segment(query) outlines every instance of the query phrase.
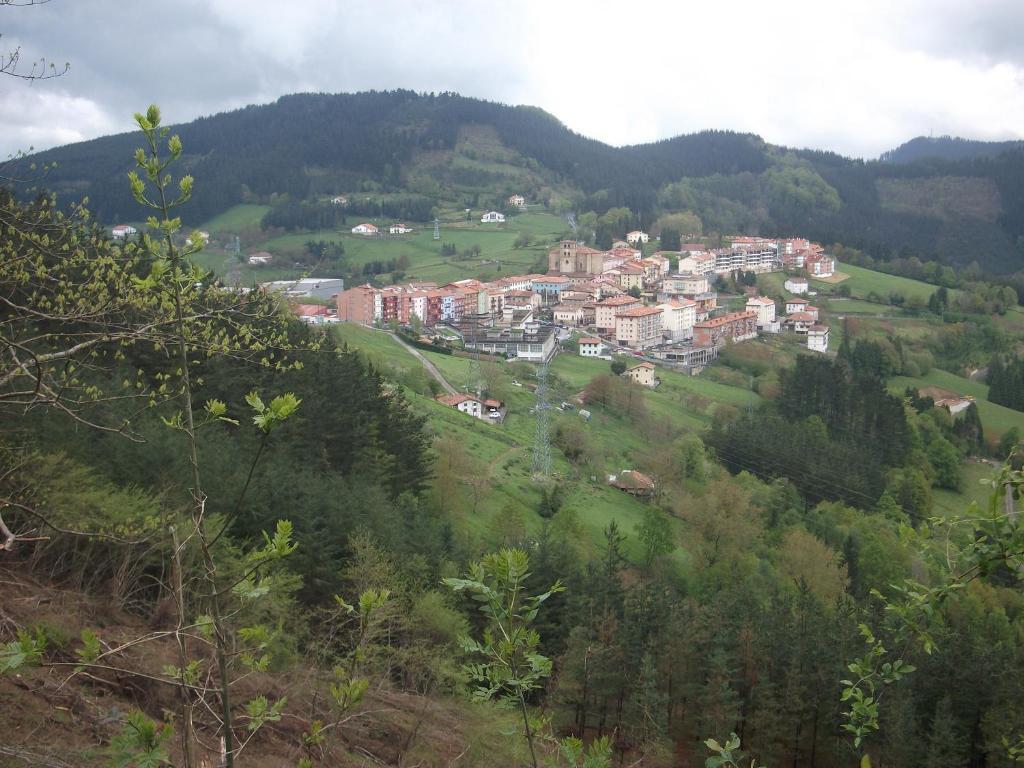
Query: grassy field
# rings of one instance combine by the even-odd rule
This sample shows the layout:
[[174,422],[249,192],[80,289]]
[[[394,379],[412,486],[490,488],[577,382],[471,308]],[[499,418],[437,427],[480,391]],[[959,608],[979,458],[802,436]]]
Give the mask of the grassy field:
[[[931,294],[936,290],[936,286],[912,279],[891,275],[860,267],[844,264],[838,269],[851,276],[839,284],[850,287],[851,297],[865,299],[871,292],[881,296],[884,301],[888,301],[889,293],[896,292],[902,294],[908,300],[915,296],[926,303]],[[835,287],[828,283],[811,279],[811,285],[817,289],[829,291]]]
[[[372,261],[385,261],[406,256],[410,265],[406,272],[406,279],[434,280],[440,283],[484,275],[520,274],[528,271],[567,227],[560,217],[544,213],[531,213],[513,217],[503,225],[481,224],[477,214],[472,222],[460,221],[441,223],[441,241],[433,240],[433,228],[430,224],[418,226],[414,232],[404,236],[369,238],[345,232],[326,232],[311,234],[289,234],[270,239],[254,247],[277,254],[300,248],[311,238],[341,243],[351,264],[361,266]],[[480,247],[480,257],[467,260],[441,256],[441,243],[453,243],[459,253],[476,246]],[[532,236],[536,243],[524,248],[514,248],[516,238],[525,233]]]
[[961,377],[946,371],[934,368],[927,374],[918,378],[898,377],[891,380],[889,386],[891,391],[902,393],[907,387],[936,386],[961,394],[973,396],[988,440],[993,442],[998,441],[1002,434],[1012,427],[1017,427],[1024,435],[1024,413],[987,401],[988,388],[986,384]]
[[199,228],[209,232],[215,237],[219,235],[231,235],[236,234],[247,228],[258,227],[263,216],[270,210],[270,206],[250,204],[241,204],[233,207],[205,223]]
[[[485,493],[474,504],[472,491],[465,490],[460,504],[452,505],[458,535],[491,542],[497,537],[498,520],[511,509],[521,514],[528,532],[539,531],[543,521],[536,512],[540,501],[540,487],[531,476],[536,418],[530,411],[534,404],[535,365],[483,362],[476,365],[509,406],[504,425],[490,424],[441,405],[427,394],[405,389],[411,406],[428,419],[428,429],[436,438],[454,438],[465,450],[466,476],[487,477]],[[594,404],[590,422],[582,420],[577,410],[551,409],[549,420],[552,435],[562,423],[581,425],[595,462],[583,473],[571,466],[557,447],[552,447],[553,473],[567,488],[564,506],[578,526],[582,548],[596,550],[610,521],[614,520],[629,537],[626,550],[635,560],[641,557],[635,531],[647,505],[606,485],[604,474],[635,467],[652,448],[652,438],[643,425]],[[649,417],[648,422],[662,425],[672,434],[703,429],[720,402],[739,406],[758,399],[749,391],[667,371],[659,371],[663,382],[657,390],[641,390]],[[386,333],[350,324],[338,324],[332,330],[351,347],[360,350],[387,375],[420,364]],[[551,405],[572,399],[594,375],[610,372],[608,361],[585,359],[567,352],[557,356],[551,364]],[[474,360],[426,351],[422,352],[457,389],[464,390],[470,382]],[[672,555],[677,567],[685,571],[689,558],[682,546]],[[682,522],[674,521],[679,533],[682,540]],[[512,385],[514,375],[523,386]]]

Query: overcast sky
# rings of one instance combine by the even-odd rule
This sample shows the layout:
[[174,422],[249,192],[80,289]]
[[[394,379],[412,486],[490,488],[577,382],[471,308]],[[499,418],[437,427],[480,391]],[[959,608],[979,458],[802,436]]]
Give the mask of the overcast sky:
[[772,143],[834,150],[852,156],[872,157],[917,135],[948,134],[985,139],[1024,138],[1024,2],[1020,0],[712,0],[632,0],[628,2],[533,0],[491,3],[421,2],[414,0],[54,0],[35,8],[0,6],[0,45],[6,53],[21,45],[23,72],[40,56],[72,67],[64,77],[32,84],[0,77],[0,154],[67,143],[130,129],[132,113],[155,101],[175,123],[301,91],[334,92],[398,88],[459,93],[509,103],[541,106],[580,133],[617,145],[643,142],[709,128],[756,132]]

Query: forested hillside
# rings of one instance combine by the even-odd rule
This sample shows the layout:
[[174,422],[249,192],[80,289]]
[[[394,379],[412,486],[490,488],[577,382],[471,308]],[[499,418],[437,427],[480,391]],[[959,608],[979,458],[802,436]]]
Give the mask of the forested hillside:
[[[1024,751],[1024,614],[1021,527],[1003,506],[1024,484],[1011,444],[1000,446],[1002,465],[980,464],[987,449],[978,408],[955,420],[928,397],[893,395],[893,374],[921,374],[925,355],[847,321],[839,357],[806,357],[792,338],[729,346],[716,380],[660,369],[656,390],[614,374],[607,361],[559,353],[545,378],[530,363],[475,360],[426,350],[417,358],[392,333],[345,323],[327,331],[298,324],[274,293],[228,290],[197,267],[203,238],[182,233],[175,213],[187,210],[194,182],[180,174],[192,148],[162,131],[154,106],[138,118],[144,150],[126,184],[160,237],[114,244],[83,209],[64,214],[45,200],[0,195],[0,692],[5,720],[0,761],[45,766],[441,766],[581,768],[759,765],[1009,768]],[[473,379],[511,407],[499,426],[437,403],[423,358],[454,380]],[[988,508],[933,506],[932,494],[960,488],[966,456],[989,482]],[[543,377],[550,403],[551,471],[534,469],[530,456],[538,419],[528,412]],[[791,164],[765,170],[766,183],[782,190],[809,172]],[[618,488],[605,479],[628,468],[650,476],[650,486]],[[834,204],[826,187],[813,184],[814,204]],[[959,297],[935,296],[940,312]],[[966,348],[977,340],[951,328]]]
[[[853,160],[829,153],[770,146],[755,135],[710,130],[654,143],[616,148],[570,131],[553,116],[533,107],[514,107],[460,96],[393,91],[350,94],[300,94],[177,126],[189,150],[183,161],[190,171],[206,179],[185,216],[197,225],[241,202],[322,201],[335,194],[366,192],[377,196],[400,192],[424,193],[437,205],[494,205],[526,184],[544,192],[542,201],[558,211],[601,214],[619,206],[633,212],[638,226],[651,227],[661,215],[684,212],[697,216],[693,233],[803,235],[828,243],[841,242],[883,259],[911,255],[965,266],[975,261],[985,270],[1006,273],[1020,269],[1024,216],[1024,153],[1011,147],[997,158],[987,151],[944,152],[942,159],[902,151],[880,163]],[[88,195],[97,217],[108,224],[132,218],[132,199],[122,182],[135,141],[123,134],[39,153],[38,160],[58,163],[45,182],[67,202]],[[430,157],[459,149],[460,130],[487,125],[507,151],[498,158],[505,170],[464,152],[445,161],[442,186],[429,186]],[[957,204],[932,205],[935,190],[954,190]],[[507,172],[507,167],[530,169],[531,178]],[[595,107],[594,120],[601,120],[601,107]]]

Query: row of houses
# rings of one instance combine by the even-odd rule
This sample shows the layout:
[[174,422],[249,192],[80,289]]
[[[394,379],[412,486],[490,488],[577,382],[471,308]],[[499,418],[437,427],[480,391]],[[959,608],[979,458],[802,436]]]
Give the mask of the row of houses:
[[[351,233],[359,235],[371,237],[380,234],[381,229],[372,223],[364,222],[357,225],[351,229]],[[394,223],[387,227],[388,233],[393,235],[398,234],[407,234],[415,231],[412,226],[402,223]]]

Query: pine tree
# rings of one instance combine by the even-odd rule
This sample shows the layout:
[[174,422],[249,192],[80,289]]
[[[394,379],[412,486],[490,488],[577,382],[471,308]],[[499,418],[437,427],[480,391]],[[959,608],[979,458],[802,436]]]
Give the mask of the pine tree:
[[930,768],[965,768],[969,763],[967,744],[959,729],[958,723],[954,715],[951,697],[947,695],[940,699],[936,707],[929,734],[926,765]]

